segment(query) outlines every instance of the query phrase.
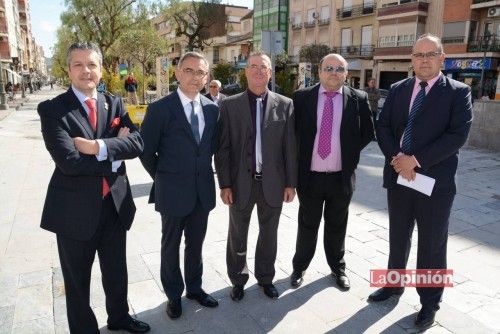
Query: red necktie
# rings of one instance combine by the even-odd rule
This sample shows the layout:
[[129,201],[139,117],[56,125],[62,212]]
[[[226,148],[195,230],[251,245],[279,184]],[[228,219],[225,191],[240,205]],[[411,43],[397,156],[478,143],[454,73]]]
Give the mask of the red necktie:
[[[93,130],[96,131],[97,123],[96,101],[97,100],[95,100],[91,98],[86,100],[85,101],[85,102],[88,107],[89,111],[88,118]],[[110,191],[110,189],[107,180],[103,177],[102,189],[103,197],[105,197]]]

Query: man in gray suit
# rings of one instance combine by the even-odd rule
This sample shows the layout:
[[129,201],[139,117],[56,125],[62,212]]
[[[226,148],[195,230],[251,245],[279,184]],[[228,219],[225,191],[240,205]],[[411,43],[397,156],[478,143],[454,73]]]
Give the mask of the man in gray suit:
[[248,89],[244,92],[224,99],[220,105],[220,120],[221,128],[219,148],[215,156],[215,160],[222,201],[229,206],[230,217],[227,248],[227,258],[228,274],[233,285],[230,297],[237,302],[244,297],[244,287],[249,277],[246,259],[248,230],[253,207],[257,205],[259,225],[259,233],[255,257],[255,275],[260,286],[262,286],[266,295],[271,298],[278,298],[278,292],[272,283],[275,273],[274,265],[277,251],[277,230],[283,202],[291,202],[294,198],[297,179],[296,145],[294,129],[294,117],[292,100],[268,90],[267,86],[271,75],[271,63],[269,57],[262,53],[254,53],[249,58],[245,71],[248,82]]

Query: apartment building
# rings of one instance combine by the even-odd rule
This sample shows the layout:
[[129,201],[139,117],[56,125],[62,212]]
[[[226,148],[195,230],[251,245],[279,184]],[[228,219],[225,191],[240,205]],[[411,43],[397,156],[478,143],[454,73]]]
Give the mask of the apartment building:
[[298,63],[300,49],[304,46],[315,44],[323,44],[329,46],[333,51],[342,55],[347,61],[349,65],[348,83],[357,88],[363,88],[368,78],[372,76],[374,45],[377,39],[376,2],[372,0],[317,0],[313,1],[291,0],[290,5],[290,16],[289,31],[290,41],[288,49],[289,57],[291,61]]
[[443,34],[442,38],[447,56],[443,72],[448,76],[468,84],[472,89],[472,96],[475,98],[486,97],[500,99],[500,94],[495,94],[499,75],[498,69],[500,56],[500,1],[490,0],[445,0],[443,19]]
[[445,1],[415,0],[378,0],[377,5],[378,6],[376,18],[378,22],[378,36],[377,45],[374,52],[374,63],[373,72],[380,88],[389,89],[391,84],[398,81],[413,75],[413,71],[411,65],[411,57],[412,47],[416,39],[421,35],[425,33],[432,33],[442,37],[443,27],[443,16]]
[[[201,50],[206,55],[210,65],[216,64],[220,62],[233,62],[245,58],[244,54],[248,54],[250,38],[242,39],[236,38],[247,34],[247,38],[253,26],[247,21],[251,18],[241,21],[245,16],[252,11],[246,7],[227,5],[212,4],[216,7],[217,17],[225,17],[227,20],[219,20],[206,31],[207,37],[206,41],[208,45]],[[166,56],[175,64],[182,54],[187,51],[187,40],[185,36],[177,36],[175,29],[175,25],[169,21],[167,17],[161,15],[152,19],[155,29],[159,35],[169,41],[170,45]]]
[[283,38],[283,45],[288,45],[288,33],[289,1],[292,2],[296,0],[254,0],[253,45],[254,49],[261,49],[261,30],[278,31],[282,32]]

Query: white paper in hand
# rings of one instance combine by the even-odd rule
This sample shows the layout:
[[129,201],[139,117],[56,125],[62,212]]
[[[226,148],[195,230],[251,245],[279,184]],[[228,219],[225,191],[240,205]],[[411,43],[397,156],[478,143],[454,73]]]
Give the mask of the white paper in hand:
[[411,188],[429,196],[431,195],[435,183],[435,179],[418,173],[416,173],[416,177],[414,181],[409,181],[404,178],[400,175],[398,176],[397,183],[404,186]]

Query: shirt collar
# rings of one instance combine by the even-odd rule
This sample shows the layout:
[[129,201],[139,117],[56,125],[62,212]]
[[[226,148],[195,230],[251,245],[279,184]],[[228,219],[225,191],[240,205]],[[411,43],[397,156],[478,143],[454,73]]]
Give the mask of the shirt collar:
[[259,95],[254,94],[250,89],[247,89],[248,94],[251,99],[256,100],[258,98],[262,98],[264,101],[265,99],[266,98],[268,94],[268,90],[266,90],[263,94]]
[[83,93],[77,89],[72,85],[71,86],[71,87],[74,93],[79,101],[82,105],[84,104],[86,100],[91,98],[97,100],[97,91],[94,91],[92,97],[88,97]]
[[201,105],[200,100],[200,94],[198,93],[194,99],[191,99],[184,94],[179,87],[178,89],[177,87],[177,92],[181,101],[181,103],[183,107],[189,104],[193,101],[194,101]]
[[[320,95],[327,91],[322,84],[320,84],[319,93]],[[338,90],[334,91],[341,95],[343,94],[343,86],[341,86]]]
[[[433,78],[427,81],[429,89],[430,88],[431,88],[441,76],[442,74],[440,71],[439,74]],[[418,87],[420,83],[423,80],[418,79],[415,75],[416,82],[415,80],[415,87]]]

